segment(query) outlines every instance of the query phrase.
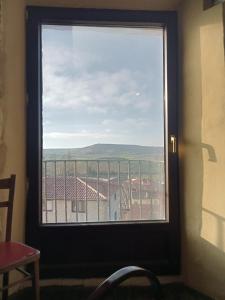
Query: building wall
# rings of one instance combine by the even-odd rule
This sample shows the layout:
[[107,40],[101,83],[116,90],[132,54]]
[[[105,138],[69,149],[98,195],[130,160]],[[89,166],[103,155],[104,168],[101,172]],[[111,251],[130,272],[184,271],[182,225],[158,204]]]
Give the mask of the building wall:
[[199,0],[184,0],[180,8],[180,39],[181,49],[180,53],[181,69],[181,88],[180,125],[181,143],[180,147],[181,161],[181,184],[183,239],[182,249],[183,263],[183,273],[185,282],[189,285],[212,296],[216,299],[225,299],[225,179],[225,100],[223,19],[223,8],[221,4],[205,11],[202,9],[203,1]]
[[[53,200],[47,201],[47,206],[48,210],[46,213],[46,210],[42,211],[42,217],[43,223],[76,223],[78,218],[78,222],[86,222],[86,216],[88,222],[98,222],[98,202],[94,200],[87,200],[87,209],[88,213],[86,215],[86,205],[85,200],[82,200],[84,211],[79,211],[77,212],[71,208],[74,206],[71,200],[66,201],[62,199]],[[99,221],[109,221],[108,213],[109,215],[108,208],[108,200],[99,200]]]

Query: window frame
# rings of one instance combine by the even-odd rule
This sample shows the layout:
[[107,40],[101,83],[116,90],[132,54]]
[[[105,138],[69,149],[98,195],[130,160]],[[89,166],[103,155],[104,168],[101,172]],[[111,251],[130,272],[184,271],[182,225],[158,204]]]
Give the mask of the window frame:
[[[41,250],[41,271],[42,277],[91,277],[105,276],[118,268],[126,265],[137,264],[150,269],[160,275],[179,274],[180,270],[180,237],[178,173],[178,152],[174,153],[168,150],[168,168],[169,208],[170,216],[168,222],[128,223],[124,224],[116,223],[87,225],[61,224],[54,225],[40,224],[41,206],[39,205],[41,197],[42,127],[41,99],[42,95],[41,36],[41,24],[56,24],[60,25],[85,24],[111,24],[116,26],[139,25],[146,26],[153,25],[166,27],[167,33],[166,37],[167,55],[165,59],[167,64],[167,93],[168,103],[166,120],[167,126],[166,144],[169,144],[169,135],[178,136],[178,116],[177,51],[177,14],[173,11],[142,11],[99,9],[87,9],[44,7],[27,6],[27,58],[27,131],[27,177],[29,185],[27,199],[26,242]],[[54,243],[49,237],[54,237]]]
[[72,208],[72,212],[85,213],[86,209],[85,208],[85,201],[83,200],[78,199],[76,200],[72,200],[71,202]]

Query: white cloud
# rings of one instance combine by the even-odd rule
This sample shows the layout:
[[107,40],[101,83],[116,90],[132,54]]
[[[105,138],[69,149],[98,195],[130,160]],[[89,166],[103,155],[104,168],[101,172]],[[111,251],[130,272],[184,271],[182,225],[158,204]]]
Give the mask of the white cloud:
[[101,114],[105,114],[107,113],[107,109],[105,107],[97,106],[89,106],[91,107],[87,107],[87,112],[90,114],[100,113]]
[[100,71],[88,72],[87,67],[94,63],[99,59],[89,53],[83,54],[79,52],[74,54],[71,48],[61,47],[61,49],[55,49],[51,47],[46,47],[43,56],[43,92],[44,108],[73,109],[84,109],[91,113],[105,113],[113,108],[124,108],[132,106],[136,109],[140,110],[144,110],[151,107],[153,101],[146,91],[145,75],[137,71],[136,72],[125,69],[121,69],[117,71]]
[[127,118],[123,119],[118,119],[120,120],[112,119],[106,119],[101,122],[103,123],[101,123],[104,128],[107,128],[104,130],[109,130],[113,132],[117,132],[119,131],[124,134],[129,132],[129,133],[133,135],[135,130],[135,132],[138,132],[140,130],[146,129],[150,128],[151,121],[150,119],[132,118]]
[[[154,112],[153,108],[158,99],[152,95],[157,94],[156,88],[157,78],[153,78],[154,64],[148,74],[144,73],[145,66],[138,67],[138,63],[130,61],[126,56],[131,49],[122,49],[120,58],[104,54],[104,50],[91,44],[88,37],[83,40],[83,32],[80,36],[82,44],[77,37],[59,36],[60,40],[54,32],[50,39],[45,39],[43,45],[43,89],[44,129],[43,142],[45,147],[78,147],[98,143],[136,143],[143,144],[148,143],[146,137],[150,131],[154,132],[158,130],[151,121]],[[116,46],[109,39],[108,50]],[[79,131],[79,128],[88,128],[88,131],[84,130]],[[154,60],[153,55],[149,60]],[[119,63],[125,61],[125,64]]]
[[110,143],[113,141],[118,141],[118,139],[123,140],[123,136],[119,134],[113,133],[109,132],[111,131],[104,130],[97,132],[92,132],[84,130],[80,131],[82,132],[56,132],[58,131],[45,133],[43,135],[43,147],[46,148],[62,148],[60,147],[69,148],[76,148],[98,143]]
[[106,138],[115,136],[115,134],[111,134],[111,133],[107,131],[97,132],[92,132],[84,130],[83,130],[79,132],[46,132],[43,134],[43,138],[46,139],[66,139],[77,138],[81,137],[81,138],[85,137],[92,138]]

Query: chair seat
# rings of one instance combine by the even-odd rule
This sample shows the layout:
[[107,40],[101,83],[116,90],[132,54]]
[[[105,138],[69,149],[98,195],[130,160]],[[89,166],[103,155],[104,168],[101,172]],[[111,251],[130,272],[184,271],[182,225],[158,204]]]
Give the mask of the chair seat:
[[37,250],[21,243],[15,242],[0,242],[0,273],[4,272],[24,264],[27,264],[33,261],[38,258],[39,258],[40,252]]

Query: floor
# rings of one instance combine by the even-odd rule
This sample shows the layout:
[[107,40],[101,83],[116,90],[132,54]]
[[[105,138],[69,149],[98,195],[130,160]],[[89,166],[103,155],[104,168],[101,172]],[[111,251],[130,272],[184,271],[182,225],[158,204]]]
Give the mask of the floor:
[[[45,287],[41,288],[41,300],[53,299],[56,300],[85,300],[90,294],[93,289],[86,288],[80,287],[72,287],[53,286],[49,287]],[[202,294],[179,283],[180,284],[171,284],[163,285],[163,299],[168,300],[214,300]],[[131,299],[140,300],[150,300],[149,293],[149,289],[145,287],[118,287],[111,295],[107,297],[107,300],[121,299],[126,300],[133,300]],[[31,289],[27,288],[14,295],[9,298],[11,300],[32,300],[32,296]]]

